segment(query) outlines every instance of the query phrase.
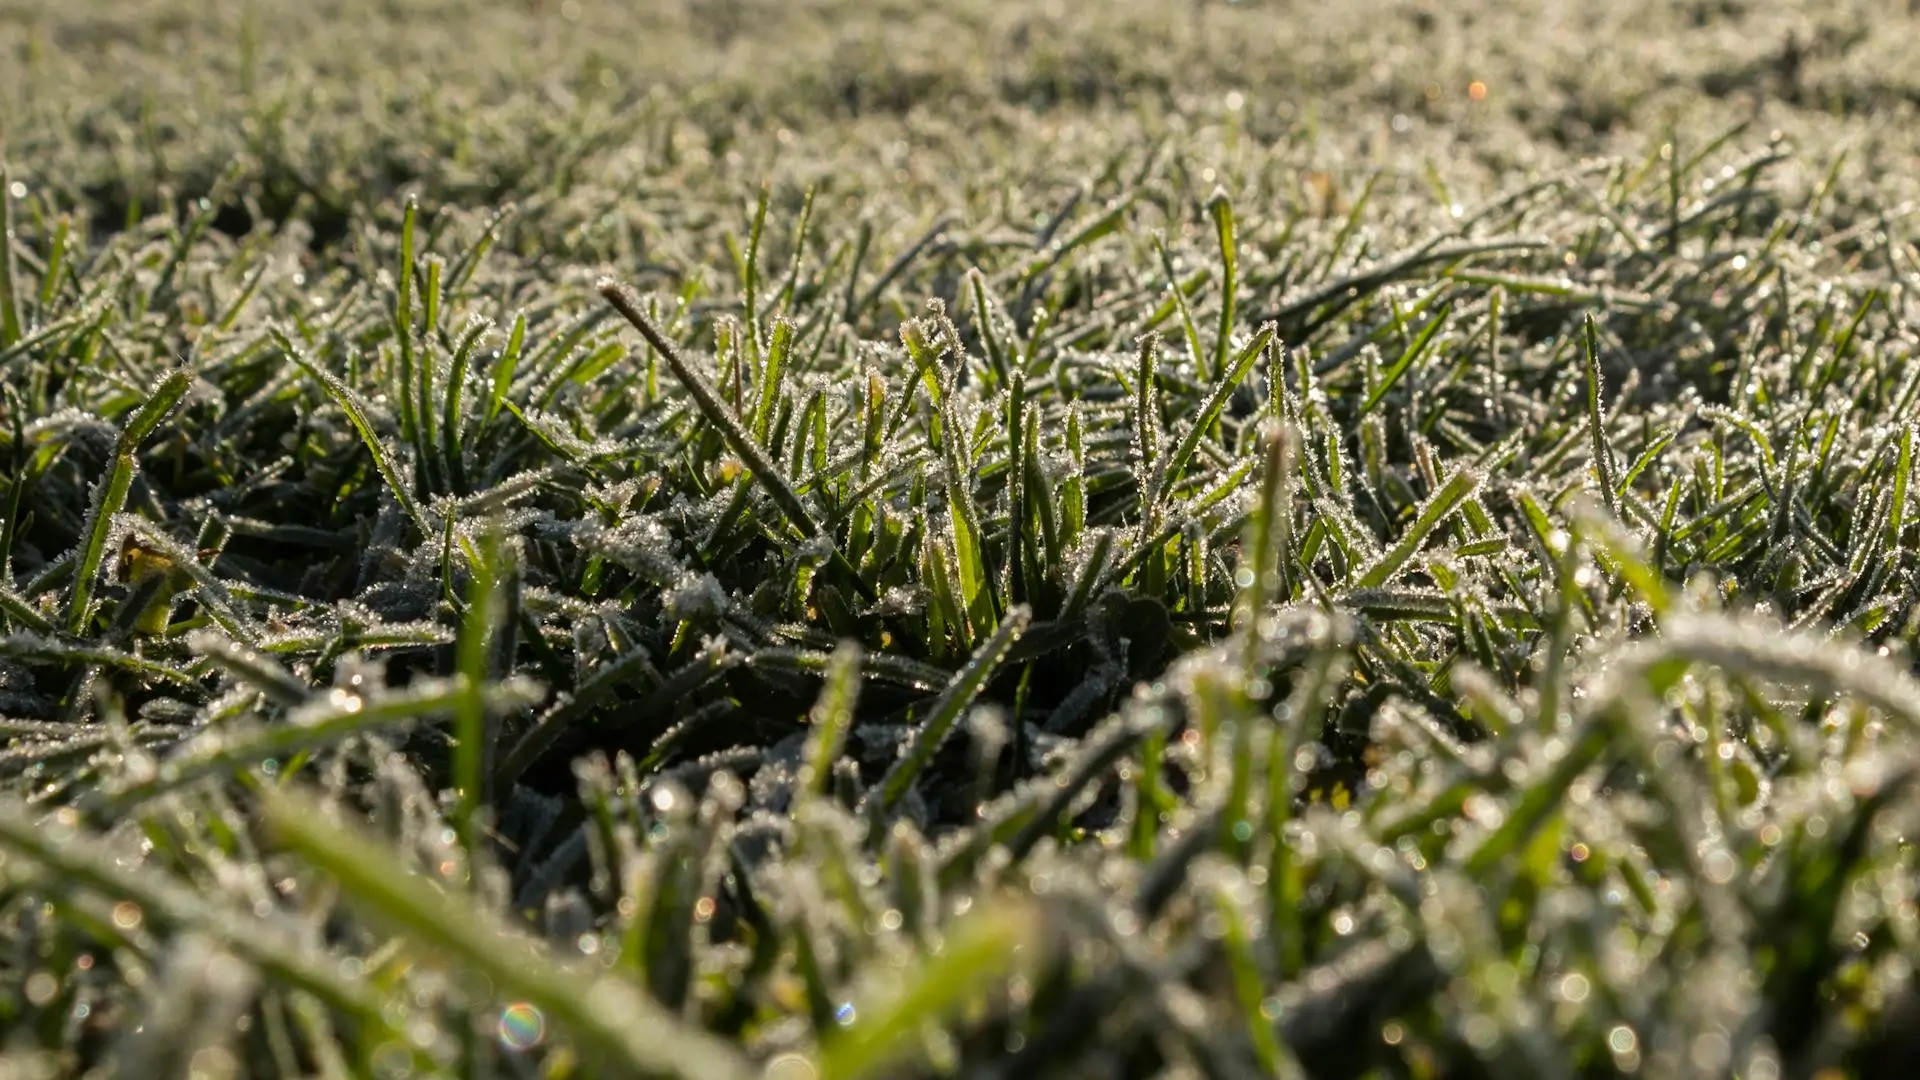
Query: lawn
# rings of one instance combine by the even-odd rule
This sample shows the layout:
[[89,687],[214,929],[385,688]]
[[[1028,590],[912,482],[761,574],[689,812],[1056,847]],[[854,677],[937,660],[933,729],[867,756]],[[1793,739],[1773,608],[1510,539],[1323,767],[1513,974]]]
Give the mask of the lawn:
[[866,1078],[1655,1077],[1836,1080],[1920,1071],[1920,506],[1915,207],[1920,205],[1920,11],[1862,0],[1356,0],[1352,3],[908,0],[0,0],[0,1077]]

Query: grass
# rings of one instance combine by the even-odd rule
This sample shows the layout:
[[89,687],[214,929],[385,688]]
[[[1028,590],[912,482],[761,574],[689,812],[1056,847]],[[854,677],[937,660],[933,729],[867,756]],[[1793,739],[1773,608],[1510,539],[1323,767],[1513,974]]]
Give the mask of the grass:
[[0,1031],[0,1076],[620,1077],[1876,1076],[1914,1065],[1919,710],[1912,214],[1915,86],[1899,42],[1913,19],[1866,4],[1347,5],[1311,16],[1264,4],[544,3],[0,3],[0,461]]

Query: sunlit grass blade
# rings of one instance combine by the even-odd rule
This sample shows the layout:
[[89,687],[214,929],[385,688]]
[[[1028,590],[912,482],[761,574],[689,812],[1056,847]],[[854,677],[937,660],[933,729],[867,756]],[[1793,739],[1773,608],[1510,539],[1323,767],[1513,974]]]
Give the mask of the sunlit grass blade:
[[[294,755],[332,745],[356,733],[412,724],[451,713],[461,705],[466,690],[458,680],[422,680],[407,689],[388,691],[367,698],[339,689],[294,710],[280,720],[267,724],[208,730],[183,744],[144,776],[98,794],[102,807],[118,809],[133,806],[206,777],[238,773],[268,760],[285,761]],[[521,679],[491,688],[486,707],[497,712],[526,707],[539,699],[540,691],[528,680]]]
[[1031,619],[1030,610],[1023,606],[1011,610],[990,638],[980,646],[933,703],[901,756],[888,771],[876,793],[880,810],[891,810],[908,791],[963,713],[973,702],[1008,651],[1026,629]]
[[635,987],[612,975],[566,966],[482,910],[442,892],[370,840],[338,823],[322,808],[292,795],[273,795],[261,804],[265,819],[279,840],[308,864],[329,876],[353,902],[419,946],[486,977],[500,996],[530,1004],[591,1055],[629,1074],[684,1077],[690,1080],[747,1080],[758,1075],[732,1048],[663,1011]]
[[1617,517],[1619,513],[1617,484],[1612,450],[1605,428],[1603,385],[1596,322],[1590,312],[1583,321],[1586,385],[1587,421],[1591,454],[1603,501],[1609,513]]
[[1230,399],[1251,371],[1255,360],[1271,346],[1277,334],[1277,327],[1270,323],[1262,326],[1252,341],[1247,344],[1226,367],[1180,442],[1168,457],[1158,473],[1159,479],[1153,499],[1156,504],[1162,501],[1183,475],[1204,437],[1212,428]]
[[852,726],[859,692],[859,675],[863,655],[857,645],[849,643],[839,646],[831,656],[820,698],[809,717],[812,724],[796,786],[806,797],[826,794],[835,762],[839,759],[846,738]]
[[1360,407],[1359,413],[1363,417],[1373,413],[1397,383],[1413,366],[1425,352],[1435,337],[1448,321],[1451,314],[1451,306],[1443,306],[1440,311],[1433,315],[1384,374]]
[[94,593],[102,567],[114,516],[123,509],[131,487],[139,448],[186,394],[192,383],[192,371],[180,367],[168,373],[136,412],[127,421],[115,443],[108,476],[96,487],[75,571],[65,621],[69,633],[80,634],[91,617]]
[[1216,189],[1208,201],[1208,212],[1214,222],[1222,267],[1221,298],[1213,361],[1209,368],[1201,371],[1201,378],[1211,378],[1213,374],[1227,370],[1227,358],[1231,348],[1231,332],[1235,321],[1237,293],[1239,282],[1236,226],[1231,202],[1224,189]]
[[20,284],[17,277],[16,258],[13,246],[15,233],[13,181],[10,169],[0,165],[0,350],[9,349],[23,337],[23,324],[20,305]]
[[1397,543],[1363,571],[1357,583],[1359,588],[1377,588],[1389,582],[1421,548],[1436,527],[1458,508],[1479,487],[1480,477],[1470,469],[1462,468],[1452,474],[1423,506]]
[[1039,910],[1020,902],[989,902],[987,906],[957,921],[933,954],[903,979],[896,973],[855,1000],[852,1024],[823,1043],[815,1075],[827,1080],[852,1080],[895,1075],[894,1068],[919,1037],[1023,970],[1039,966],[1047,949],[1045,920]]
[[217,941],[286,986],[311,995],[349,1017],[377,1024],[378,1004],[369,987],[341,976],[337,962],[302,942],[291,919],[238,911],[184,882],[177,881],[153,869],[128,862],[126,850],[82,831],[70,810],[41,815],[10,797],[0,798],[0,845],[55,872],[60,880],[98,892],[104,898],[138,905],[123,917],[188,928]]
[[277,345],[283,353],[311,375],[347,417],[369,452],[380,475],[408,518],[423,535],[431,536],[439,532],[430,526],[414,496],[411,484],[401,475],[384,442],[375,430],[362,400],[354,390],[336,376],[322,368],[302,350],[280,329],[271,330]]

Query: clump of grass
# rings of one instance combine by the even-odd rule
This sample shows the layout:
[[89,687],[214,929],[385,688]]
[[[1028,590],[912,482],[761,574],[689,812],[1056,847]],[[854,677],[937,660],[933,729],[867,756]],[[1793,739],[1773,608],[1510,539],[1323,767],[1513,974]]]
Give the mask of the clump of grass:
[[[249,155],[210,173],[228,135],[179,133],[154,109],[107,99],[10,113],[0,305],[0,509],[0,1012],[5,1066],[23,1075],[626,1076],[1880,1075],[1912,1059],[1916,748],[1915,367],[1895,176],[1863,181],[1823,143],[1852,122],[1785,105],[1799,149],[1747,129],[1655,134],[1619,86],[1585,85],[1553,123],[1429,96],[1408,144],[1483,130],[1537,142],[1525,176],[1485,145],[1444,170],[1322,169],[1364,142],[1217,99],[1249,34],[1303,26],[1273,10],[1188,13],[1130,0],[1094,14],[1071,43],[1045,13],[984,4],[835,25],[836,3],[760,17],[758,4],[700,5],[660,34],[718,72],[685,102],[640,96],[563,12],[505,10],[423,29],[424,2],[369,26],[371,54],[415,59],[356,105],[296,141],[286,116],[364,61],[274,56],[304,73],[279,102],[256,87],[258,24],[207,75],[243,81]],[[584,73],[540,102],[432,51],[515,32],[538,63]],[[1,28],[43,72],[68,71],[128,16],[74,17],[57,46]],[[879,44],[837,90],[801,61],[822,44]],[[954,34],[969,19],[983,44],[923,56],[899,27]],[[967,152],[896,153],[966,121]],[[1302,70],[1338,72],[1345,52],[1308,39]],[[217,28],[181,7],[177,31],[196,50]],[[1327,109],[1367,117],[1373,106],[1342,88]],[[1590,129],[1622,109],[1617,143]]]

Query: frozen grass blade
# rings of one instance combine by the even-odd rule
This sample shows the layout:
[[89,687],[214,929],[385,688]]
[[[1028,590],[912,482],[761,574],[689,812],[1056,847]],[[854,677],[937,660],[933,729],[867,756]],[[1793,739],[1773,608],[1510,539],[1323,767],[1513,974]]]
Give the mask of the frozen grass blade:
[[973,702],[1007,653],[1028,627],[1031,617],[1029,608],[1021,606],[1010,611],[990,638],[980,646],[934,702],[907,747],[882,780],[877,795],[879,810],[890,811],[904,797],[964,712]]
[[336,961],[301,942],[291,921],[237,911],[210,900],[202,891],[147,867],[129,863],[126,851],[80,830],[71,811],[55,812],[50,818],[37,813],[10,797],[0,798],[0,845],[56,873],[61,880],[95,891],[104,898],[138,905],[130,912],[123,912],[122,921],[151,921],[190,929],[222,944],[290,989],[308,994],[338,1011],[363,1023],[378,1023],[378,1005],[366,986],[341,977]]
[[722,434],[728,445],[766,489],[787,520],[804,536],[810,539],[821,536],[821,529],[783,474],[779,471],[747,430],[742,427],[705,376],[691,367],[673,344],[665,339],[646,316],[627,287],[612,281],[603,281],[599,287],[602,295],[642,336],[665,361],[699,407],[704,417]]
[[1252,341],[1240,351],[1226,368],[1181,440],[1158,473],[1159,480],[1152,500],[1156,505],[1164,500],[1169,490],[1181,479],[1206,433],[1211,430],[1230,399],[1251,372],[1255,360],[1269,349],[1276,339],[1277,327],[1270,323],[1263,325]]
[[193,374],[183,367],[169,372],[125,425],[115,443],[109,475],[96,490],[76,568],[65,621],[69,634],[81,634],[92,617],[94,590],[102,568],[114,516],[124,508],[132,482],[139,448],[185,395],[192,383]]
[[457,645],[456,701],[453,712],[453,781],[457,800],[451,823],[472,856],[478,854],[481,836],[473,821],[487,799],[488,755],[496,741],[496,733],[489,730],[487,701],[492,664],[505,615],[505,579],[511,572],[504,562],[503,546],[497,532],[488,530],[479,541],[466,600],[466,611]]
[[1234,214],[1230,200],[1223,189],[1216,189],[1208,201],[1208,211],[1214,223],[1222,267],[1221,302],[1213,359],[1211,367],[1200,372],[1202,379],[1212,378],[1213,374],[1227,370],[1227,359],[1231,346],[1231,334],[1236,314],[1237,289],[1239,284],[1238,267],[1238,252]]
[[[210,776],[232,775],[270,760],[280,762],[341,741],[362,732],[407,726],[454,712],[461,705],[465,691],[457,680],[422,680],[405,690],[389,691],[368,698],[338,689],[290,712],[284,719],[265,725],[209,729],[184,744],[143,777],[99,793],[98,802],[106,810],[122,810]],[[538,688],[525,679],[496,687],[487,699],[488,708],[502,712],[526,707],[540,699]]]
[[1263,462],[1258,500],[1253,516],[1249,519],[1243,549],[1244,568],[1235,575],[1239,590],[1234,609],[1233,628],[1244,636],[1244,663],[1250,672],[1260,647],[1258,623],[1274,599],[1288,595],[1286,560],[1291,547],[1292,491],[1296,436],[1291,428],[1269,424],[1259,435]]
[[500,996],[530,1004],[594,1058],[628,1074],[684,1077],[690,1080],[744,1080],[759,1075],[727,1045],[688,1026],[653,1003],[636,988],[612,975],[564,966],[483,911],[440,891],[369,839],[337,824],[325,810],[304,799],[279,794],[262,802],[265,819],[280,841],[314,868],[328,875],[349,898],[411,941],[487,978]]
[[430,527],[420,507],[414,498],[411,485],[405,480],[376,431],[360,397],[336,376],[320,367],[282,331],[276,327],[270,331],[280,350],[314,378],[333,401],[345,414],[371,455],[377,470],[403,511],[422,535],[431,536],[439,531]]
[[6,166],[0,164],[0,353],[21,341],[23,331],[14,245],[15,229],[13,202],[12,173]]
[[934,954],[906,979],[890,978],[897,983],[858,1001],[853,1008],[854,1022],[822,1045],[816,1075],[825,1080],[857,1080],[896,1075],[895,1067],[916,1040],[1022,970],[1038,966],[1047,950],[1045,919],[1030,906],[1002,901],[957,921]]
[[1592,457],[1602,499],[1609,514],[1619,517],[1619,497],[1612,451],[1605,428],[1602,375],[1595,319],[1590,312],[1583,320],[1585,360],[1587,424]]
[[1448,321],[1451,314],[1451,307],[1444,307],[1431,317],[1385,373],[1361,406],[1359,412],[1362,417],[1372,414],[1402,377],[1407,373],[1425,352],[1438,332]]
[[831,656],[820,698],[809,717],[812,727],[808,737],[801,770],[796,780],[796,788],[805,797],[815,797],[827,794],[834,765],[839,759],[852,724],[859,691],[859,678],[862,655],[860,648],[853,643],[843,643]]
[[1422,547],[1435,528],[1477,490],[1480,480],[1476,473],[1464,468],[1449,476],[1440,489],[1422,507],[1399,541],[1363,571],[1357,583],[1358,588],[1378,588],[1388,583]]

